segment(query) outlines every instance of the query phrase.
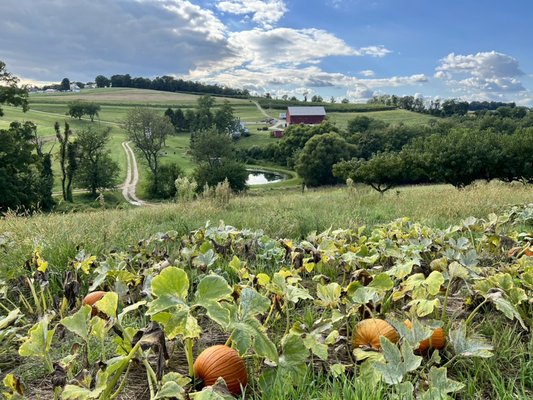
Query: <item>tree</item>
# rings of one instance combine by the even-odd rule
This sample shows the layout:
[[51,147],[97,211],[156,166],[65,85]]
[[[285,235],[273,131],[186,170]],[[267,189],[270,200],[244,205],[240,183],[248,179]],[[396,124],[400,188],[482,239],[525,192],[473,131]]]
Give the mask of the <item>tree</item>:
[[176,163],[172,163],[170,164],[162,164],[160,167],[160,189],[156,196],[160,198],[167,199],[174,198],[177,191],[175,183],[176,179],[180,178],[183,174],[181,167]]
[[393,187],[405,182],[407,173],[404,161],[398,153],[380,153],[369,160],[357,159],[353,159],[349,161],[344,161],[334,165],[333,170],[334,176],[347,180],[349,178],[356,182],[367,184],[382,194]]
[[231,134],[236,131],[239,127],[239,120],[235,117],[233,113],[233,109],[229,101],[225,100],[222,106],[216,112],[214,116],[213,120],[216,130],[220,133]]
[[354,148],[349,144],[340,136],[336,133],[327,133],[322,135],[312,137],[306,144],[299,156],[296,165],[296,170],[303,179],[305,184],[309,186],[318,186],[338,183],[339,179],[333,175],[332,170],[333,165],[343,160],[350,159]]
[[211,110],[215,103],[214,97],[208,96],[202,96],[198,98],[197,103],[196,115],[195,118],[194,125],[191,125],[191,129],[195,131],[203,131],[208,129],[212,126],[213,122],[213,114]]
[[86,111],[84,102],[77,100],[68,103],[68,108],[67,115],[71,116],[72,118],[76,118],[80,119],[84,116]]
[[89,102],[84,104],[84,113],[88,115],[92,122],[94,121],[94,117],[99,115],[99,112],[101,108],[100,105],[93,102]]
[[60,126],[57,121],[54,126],[57,138],[60,144],[59,157],[61,173],[62,196],[65,201],[73,202],[72,189],[72,182],[77,168],[76,145],[69,140],[72,133],[70,129],[69,124],[65,121],[64,131],[62,135],[60,131]]
[[59,87],[59,90],[64,91],[69,91],[70,89],[70,80],[67,78],[63,78]]
[[6,70],[4,62],[0,61],[0,118],[4,115],[1,105],[6,104],[22,108],[24,112],[28,110],[29,107],[28,102],[28,91],[26,87],[19,88],[17,85],[19,80]]
[[191,142],[191,153],[198,166],[195,171],[194,176],[200,188],[206,183],[211,186],[213,186],[227,178],[232,189],[238,191],[245,189],[248,175],[243,164],[236,161],[235,157],[234,143],[230,136],[223,133],[219,133],[213,129],[201,132],[193,136]]
[[76,175],[76,182],[78,186],[89,190],[92,196],[96,197],[97,191],[114,188],[118,177],[119,167],[117,163],[113,161],[110,155],[111,153],[107,146],[109,142],[111,128],[99,129],[89,127],[78,132],[76,143],[77,148],[78,168]]
[[102,75],[98,75],[95,79],[96,86],[99,88],[108,87],[110,86],[110,80],[106,77]]
[[30,122],[21,123],[17,122],[11,122],[9,129],[0,129],[0,213],[10,209],[35,210],[40,209],[49,210],[53,205],[52,192],[53,180],[50,155],[41,156],[36,150],[36,126]]
[[123,125],[128,137],[134,144],[136,148],[143,156],[149,168],[152,175],[152,181],[149,190],[151,195],[155,196],[160,192],[159,175],[160,169],[161,151],[164,146],[166,138],[174,132],[174,129],[168,118],[151,109],[137,107],[129,110]]

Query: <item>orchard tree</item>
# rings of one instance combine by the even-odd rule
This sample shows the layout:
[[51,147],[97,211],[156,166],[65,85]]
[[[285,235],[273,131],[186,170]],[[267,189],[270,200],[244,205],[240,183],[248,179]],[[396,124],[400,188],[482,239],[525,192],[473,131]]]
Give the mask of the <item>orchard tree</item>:
[[174,132],[174,128],[166,116],[162,115],[151,109],[147,108],[136,107],[129,110],[123,125],[129,140],[133,142],[139,153],[141,153],[149,168],[152,175],[152,180],[149,191],[152,196],[157,196],[160,191],[160,182],[159,184],[160,171],[161,151],[164,146],[167,137]]
[[359,159],[354,159],[341,162],[333,166],[333,175],[345,181],[349,178],[356,182],[363,183],[370,186],[381,194],[394,187],[405,182],[407,177],[407,174],[404,161],[399,153],[380,153],[369,160]]
[[89,190],[92,196],[96,197],[97,191],[114,188],[117,182],[119,170],[119,166],[111,157],[111,153],[108,147],[111,128],[99,129],[89,127],[78,132],[76,141],[78,162],[78,167],[76,175],[76,182],[78,186]]
[[315,186],[335,184],[339,182],[339,179],[333,175],[332,169],[333,165],[343,160],[351,159],[353,150],[353,146],[347,143],[344,138],[335,133],[328,133],[321,135],[312,137],[305,145],[298,158],[296,165],[296,170],[303,179],[306,186]]

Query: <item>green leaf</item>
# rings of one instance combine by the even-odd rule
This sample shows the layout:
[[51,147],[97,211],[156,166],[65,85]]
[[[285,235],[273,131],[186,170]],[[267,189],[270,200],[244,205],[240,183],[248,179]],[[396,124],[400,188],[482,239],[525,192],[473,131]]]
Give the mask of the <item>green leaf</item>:
[[287,285],[286,290],[286,296],[287,300],[296,304],[299,300],[303,300],[308,299],[313,300],[313,297],[312,297],[307,289],[305,289],[290,285]]
[[175,398],[179,400],[185,400],[185,389],[176,382],[170,381],[165,383],[164,383],[160,390],[159,390],[154,398],[154,400],[170,398]]
[[409,400],[414,399],[413,392],[414,394],[414,387],[412,383],[410,382],[403,382],[395,386],[397,390],[396,395],[398,400]]
[[90,334],[100,340],[104,340],[106,337],[111,327],[107,325],[106,321],[97,316],[94,316],[90,321]]
[[406,343],[402,343],[400,350],[384,336],[380,337],[380,341],[383,351],[383,353],[386,363],[375,363],[375,367],[382,375],[384,381],[388,384],[397,384],[401,383],[406,374],[417,369],[421,365],[422,357],[414,355],[412,348]]
[[393,288],[394,287],[394,283],[393,281],[388,274],[384,273],[377,274],[368,286],[373,288],[377,290],[378,291],[384,292]]
[[218,302],[214,302],[210,303],[206,303],[204,306],[207,312],[207,316],[214,321],[224,328],[227,328],[231,321],[231,316],[230,312],[228,308],[224,307]]
[[92,310],[92,307],[88,305],[84,305],[74,314],[70,317],[66,317],[61,320],[61,324],[63,325],[70,331],[81,337],[84,341],[88,341],[89,331],[89,323]]
[[121,313],[117,317],[120,324],[122,324],[124,317],[129,313],[136,310],[141,307],[147,304],[147,302],[143,300],[142,300],[124,308]]
[[438,294],[442,285],[445,281],[445,280],[441,272],[437,271],[433,271],[425,280],[423,284],[425,287],[429,295],[434,296]]
[[320,343],[314,335],[306,335],[303,340],[306,348],[310,350],[314,354],[324,361],[327,361],[328,357],[328,346],[323,343]]
[[450,341],[456,354],[465,357],[475,357],[488,358],[494,355],[491,353],[493,346],[478,338],[466,338],[466,328],[463,322],[458,328],[449,332]]
[[468,270],[460,264],[458,262],[454,261],[448,267],[449,280],[457,279],[461,279],[465,280],[469,278]]
[[218,258],[213,249],[208,249],[206,252],[199,255],[193,259],[193,265],[199,267],[206,267],[208,268],[213,265]]
[[219,301],[223,299],[228,299],[234,290],[230,287],[225,279],[219,276],[215,275],[210,275],[205,277],[199,282],[196,293],[196,298],[195,302],[200,305],[207,303]]
[[153,278],[151,287],[153,295],[157,296],[157,299],[153,300],[149,305],[148,315],[152,315],[165,310],[179,304],[185,304],[188,293],[189,285],[189,280],[186,272],[182,269],[175,267],[167,267],[157,276]]
[[462,389],[465,385],[447,378],[447,368],[442,368],[432,367],[429,373],[428,377],[429,385],[429,389],[421,395],[421,400],[440,400],[449,398],[446,394],[456,392]]
[[438,298],[431,300],[417,299],[413,300],[407,304],[412,306],[412,311],[416,311],[417,317],[423,317],[429,315],[434,311],[436,307],[440,306],[440,302]]
[[352,302],[358,305],[361,305],[369,303],[371,301],[376,301],[378,300],[378,296],[374,288],[366,287],[358,287],[351,298]]
[[338,283],[334,282],[327,285],[317,284],[317,296],[319,300],[315,301],[319,306],[327,308],[337,308],[339,304],[342,288]]
[[45,315],[42,319],[32,326],[28,332],[29,336],[19,348],[19,355],[23,357],[32,357],[45,358],[50,350],[53,336],[55,332],[55,328],[50,330],[48,328],[49,320],[51,319],[51,315]]
[[117,317],[116,316],[118,305],[118,294],[114,292],[107,292],[104,297],[95,303],[94,305],[98,310],[106,315],[111,318]]
[[239,303],[240,310],[243,318],[244,319],[248,318],[267,312],[271,304],[270,300],[266,297],[262,295],[255,290],[247,287],[242,290]]
[[97,398],[93,396],[92,391],[86,388],[73,385],[69,384],[64,387],[61,397],[64,400],[83,400],[94,399]]
[[345,365],[337,363],[330,366],[330,371],[334,377],[338,378],[339,377],[344,376],[346,372],[346,368]]
[[524,323],[518,311],[510,302],[503,298],[503,294],[499,291],[495,291],[487,295],[487,296],[496,307],[500,311],[510,320],[516,319],[525,330],[528,329]]

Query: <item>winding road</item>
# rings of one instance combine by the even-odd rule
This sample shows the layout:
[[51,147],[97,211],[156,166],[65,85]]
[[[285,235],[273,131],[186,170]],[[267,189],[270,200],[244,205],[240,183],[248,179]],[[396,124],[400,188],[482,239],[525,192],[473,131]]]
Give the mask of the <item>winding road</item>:
[[139,180],[139,176],[137,163],[134,152],[129,145],[129,142],[125,141],[126,142],[122,142],[122,147],[126,153],[127,163],[127,174],[126,179],[122,186],[122,192],[123,196],[127,202],[135,206],[140,206],[148,204],[144,201],[139,199],[136,195],[136,187]]

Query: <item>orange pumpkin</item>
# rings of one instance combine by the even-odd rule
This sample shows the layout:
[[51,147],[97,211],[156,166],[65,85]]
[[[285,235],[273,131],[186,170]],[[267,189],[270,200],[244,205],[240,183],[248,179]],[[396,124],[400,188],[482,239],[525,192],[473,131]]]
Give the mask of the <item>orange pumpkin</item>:
[[225,381],[229,391],[234,395],[239,395],[241,392],[241,386],[244,387],[247,383],[247,374],[244,360],[241,358],[236,350],[224,345],[215,345],[206,349],[199,355],[194,364],[194,375],[202,380],[205,386],[209,386],[213,385],[219,377],[222,377]]
[[97,315],[98,311],[96,307],[94,305],[95,303],[103,298],[107,292],[103,291],[97,291],[89,293],[83,300],[82,303],[84,305],[90,305],[92,308],[91,315],[93,316]]
[[360,321],[355,328],[352,337],[352,344],[354,348],[365,346],[374,348],[375,349],[381,349],[380,337],[384,336],[394,343],[395,343],[399,340],[399,336],[396,330],[387,322],[381,319],[372,318]]
[[[445,345],[446,341],[444,329],[440,328],[436,328],[428,339],[421,341],[419,346],[416,352],[421,352],[421,353],[426,351],[430,348],[437,349],[442,349]],[[404,322],[406,326],[410,329],[412,329],[412,324],[410,320],[406,319]]]

